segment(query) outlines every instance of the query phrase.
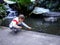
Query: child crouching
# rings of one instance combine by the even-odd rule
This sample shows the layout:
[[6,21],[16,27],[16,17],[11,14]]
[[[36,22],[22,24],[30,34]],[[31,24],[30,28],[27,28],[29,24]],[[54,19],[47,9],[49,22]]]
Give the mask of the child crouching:
[[10,29],[14,31],[16,33],[17,33],[19,29],[20,31],[23,27],[21,26],[24,26],[29,29],[33,29],[32,28],[28,26],[28,25],[23,22],[25,18],[23,14],[20,14],[19,16],[13,19],[9,25]]

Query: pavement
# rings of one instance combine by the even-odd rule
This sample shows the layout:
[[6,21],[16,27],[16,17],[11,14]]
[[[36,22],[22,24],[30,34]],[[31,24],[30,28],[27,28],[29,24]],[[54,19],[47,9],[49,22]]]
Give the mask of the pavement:
[[18,34],[14,34],[9,28],[3,27],[4,28],[0,28],[0,45],[60,45],[60,36],[53,35],[44,33],[42,33],[31,31],[21,30],[23,31],[16,33]]

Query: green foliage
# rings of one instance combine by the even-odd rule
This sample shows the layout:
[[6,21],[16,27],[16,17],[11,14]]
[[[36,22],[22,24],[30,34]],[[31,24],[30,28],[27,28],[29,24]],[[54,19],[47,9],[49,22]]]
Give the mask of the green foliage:
[[0,4],[0,18],[4,17],[6,14],[6,12],[3,4]]
[[[17,5],[16,8],[18,11],[19,12],[24,14],[28,12],[28,9],[27,8],[31,2],[31,0],[10,0],[16,2]],[[25,11],[25,12],[24,13],[24,11]]]
[[40,7],[42,7],[50,9],[52,11],[60,11],[60,1],[58,0],[36,0],[39,2],[37,2]]
[[10,0],[16,2],[22,5],[27,5],[32,1],[28,0]]
[[[37,0],[38,5],[41,7],[47,8],[51,10],[52,11],[60,11],[60,2],[59,4],[60,1],[58,0]],[[24,6],[28,6],[29,5],[31,1],[29,0],[12,0],[10,1],[14,1],[18,3],[18,7],[20,7],[20,4]]]

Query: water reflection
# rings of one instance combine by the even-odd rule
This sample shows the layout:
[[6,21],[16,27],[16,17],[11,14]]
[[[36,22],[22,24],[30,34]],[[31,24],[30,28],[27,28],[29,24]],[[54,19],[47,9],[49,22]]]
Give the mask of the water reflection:
[[46,21],[54,22],[57,21],[57,17],[48,17],[43,19]]
[[26,18],[26,23],[32,27],[33,28],[35,28],[31,30],[41,32],[48,33],[58,35],[60,35],[60,19],[56,22],[46,22],[42,19],[40,19],[28,18],[27,20]]

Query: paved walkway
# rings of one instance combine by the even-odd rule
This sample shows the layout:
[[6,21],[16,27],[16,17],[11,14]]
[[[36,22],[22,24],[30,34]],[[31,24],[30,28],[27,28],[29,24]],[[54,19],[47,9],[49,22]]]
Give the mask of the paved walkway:
[[44,33],[40,33],[31,31],[24,31],[24,30],[20,32],[17,34],[13,34],[9,28],[5,28],[5,26],[2,30],[0,27],[0,45],[60,45],[60,36],[52,35]]

